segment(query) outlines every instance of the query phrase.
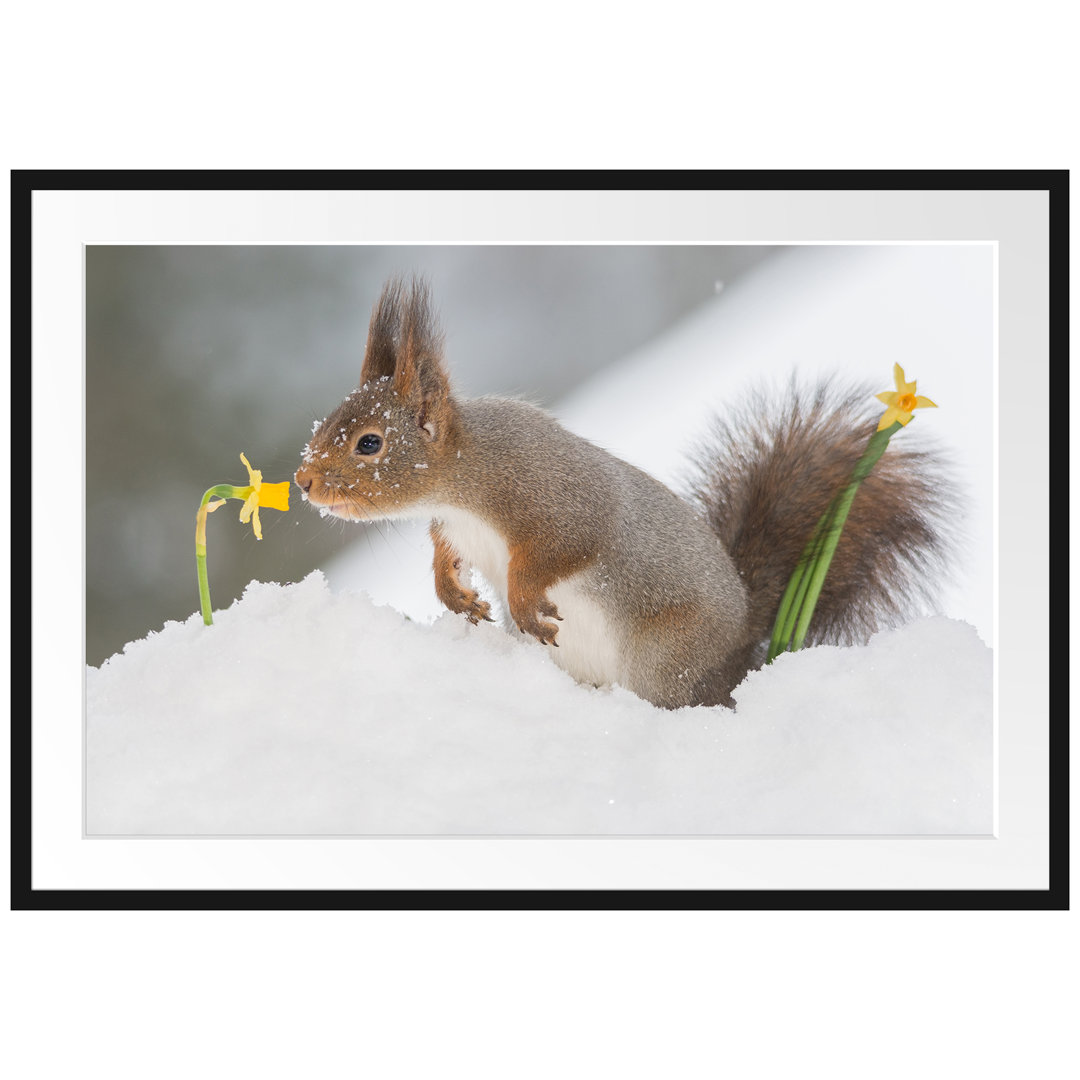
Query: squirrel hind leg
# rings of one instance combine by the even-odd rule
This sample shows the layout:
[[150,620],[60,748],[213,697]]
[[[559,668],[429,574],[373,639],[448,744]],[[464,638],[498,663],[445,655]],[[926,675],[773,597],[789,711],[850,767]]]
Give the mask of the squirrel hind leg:
[[732,648],[730,643],[719,643],[717,638],[722,629],[703,617],[700,607],[692,603],[676,603],[667,606],[643,619],[638,633],[632,633],[627,643],[624,671],[619,681],[637,695],[662,708],[674,709],[686,706],[714,705],[735,706],[730,693],[746,673],[752,646]]
[[760,667],[765,657],[765,649],[759,642],[755,641],[739,647],[725,656],[722,663],[705,673],[694,689],[695,699],[693,704],[709,706],[720,705],[733,709],[737,706],[731,694],[750,671]]

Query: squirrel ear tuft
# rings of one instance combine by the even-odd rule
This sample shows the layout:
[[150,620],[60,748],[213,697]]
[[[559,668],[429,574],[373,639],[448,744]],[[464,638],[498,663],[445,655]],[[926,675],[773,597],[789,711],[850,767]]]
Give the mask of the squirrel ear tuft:
[[443,338],[431,308],[429,289],[424,281],[414,277],[408,286],[399,278],[392,278],[386,284],[372,314],[360,385],[375,379],[392,375],[395,389],[402,398],[422,399],[449,393],[448,381],[441,362]]
[[430,440],[442,435],[448,415],[450,396],[449,383],[441,362],[443,339],[432,310],[428,285],[422,280],[414,277],[407,287],[402,278],[393,278],[387,282],[372,314],[360,385],[372,380],[390,376],[398,396],[416,408],[417,424]]
[[402,296],[404,289],[400,278],[392,278],[385,285],[372,313],[360,381],[360,385],[379,378],[395,375],[402,320]]
[[400,397],[417,405],[431,419],[433,414],[440,411],[440,402],[448,400],[450,395],[449,382],[442,364],[443,338],[431,309],[429,290],[424,282],[414,279],[402,305],[399,343],[394,371],[394,387]]

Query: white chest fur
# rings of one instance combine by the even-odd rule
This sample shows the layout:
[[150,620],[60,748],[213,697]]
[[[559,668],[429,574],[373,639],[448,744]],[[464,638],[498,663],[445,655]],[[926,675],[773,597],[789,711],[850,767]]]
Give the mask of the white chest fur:
[[[549,650],[554,662],[578,681],[595,685],[604,685],[620,680],[620,646],[606,615],[593,598],[591,587],[583,575],[576,575],[553,586],[547,593],[563,620],[558,623],[558,647]],[[480,518],[456,508],[436,507],[432,512],[443,528],[443,535],[464,562],[479,572],[495,591],[508,619],[507,590],[508,548],[503,538]]]
[[441,523],[444,537],[467,564],[481,573],[498,594],[501,602],[505,607],[507,588],[507,571],[509,563],[509,554],[506,543],[498,533],[481,519],[473,514],[456,508],[436,507],[433,515]]

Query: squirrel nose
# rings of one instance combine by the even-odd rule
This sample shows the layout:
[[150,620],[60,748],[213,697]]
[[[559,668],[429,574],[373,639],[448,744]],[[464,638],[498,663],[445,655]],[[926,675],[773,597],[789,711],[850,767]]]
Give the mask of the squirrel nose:
[[313,477],[302,468],[295,473],[294,479],[297,484],[305,494],[309,492],[312,485]]

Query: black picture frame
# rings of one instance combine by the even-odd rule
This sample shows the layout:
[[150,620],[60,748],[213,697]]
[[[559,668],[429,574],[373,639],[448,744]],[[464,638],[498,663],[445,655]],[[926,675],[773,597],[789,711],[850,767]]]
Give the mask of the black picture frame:
[[[34,715],[42,703],[26,692],[33,659],[28,628],[34,618],[30,571],[33,557],[30,514],[12,516],[11,729],[11,908],[49,910],[191,909],[195,910],[468,909],[832,910],[895,909],[922,910],[1008,909],[1063,910],[1069,906],[1069,736],[1067,708],[1049,716],[1048,792],[1048,887],[1042,888],[929,889],[757,889],[735,890],[679,889],[378,889],[362,890],[290,889],[76,889],[35,887],[33,811]],[[1048,404],[1052,430],[1065,430],[1068,394],[1069,173],[1059,170],[952,171],[505,172],[279,171],[15,171],[11,174],[11,219],[12,491],[23,486],[14,468],[24,468],[32,436],[30,367],[42,361],[34,350],[32,266],[35,193],[53,191],[439,191],[837,191],[852,192],[945,191],[1046,192],[1049,224],[1049,365],[1054,374],[1054,393]],[[1049,598],[1053,634],[1047,633],[1050,689],[1068,691],[1068,584],[1068,500],[1060,493],[1049,505],[1052,542],[1048,555],[1054,589]],[[1047,462],[1052,492],[1068,491],[1067,455],[1055,453]]]

